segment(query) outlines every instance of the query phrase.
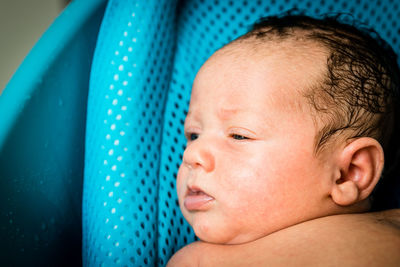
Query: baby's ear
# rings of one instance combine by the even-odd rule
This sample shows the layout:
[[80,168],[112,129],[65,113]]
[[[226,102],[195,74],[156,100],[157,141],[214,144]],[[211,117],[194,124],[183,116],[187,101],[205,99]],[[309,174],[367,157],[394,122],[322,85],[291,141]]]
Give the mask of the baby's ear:
[[377,140],[367,137],[362,137],[354,140],[345,146],[341,152],[338,161],[338,175],[334,179],[331,194],[333,201],[340,206],[348,206],[366,199],[370,194],[376,185],[380,178],[384,163],[384,155],[382,147]]

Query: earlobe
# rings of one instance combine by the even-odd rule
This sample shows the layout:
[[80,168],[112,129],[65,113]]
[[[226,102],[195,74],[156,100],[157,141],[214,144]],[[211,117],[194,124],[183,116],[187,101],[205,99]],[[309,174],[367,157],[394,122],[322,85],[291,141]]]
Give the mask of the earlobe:
[[337,205],[344,206],[348,206],[354,204],[359,198],[359,190],[356,184],[352,181],[339,181],[334,187],[331,194],[333,200]]
[[370,194],[376,185],[380,178],[383,167],[384,159],[383,149],[377,140],[367,137],[362,137],[354,140],[345,146],[341,152],[339,159],[338,166],[340,170],[340,175],[335,176],[332,186],[331,196],[333,201],[338,205],[343,206],[348,206],[366,199]]

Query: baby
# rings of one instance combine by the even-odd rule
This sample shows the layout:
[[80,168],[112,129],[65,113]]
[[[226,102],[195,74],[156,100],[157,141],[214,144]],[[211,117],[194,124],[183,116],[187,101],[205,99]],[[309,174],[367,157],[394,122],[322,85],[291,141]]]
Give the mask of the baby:
[[[203,247],[233,247],[228,245],[253,246],[262,240],[300,225],[305,225],[321,218],[328,218],[320,224],[337,227],[335,219],[344,214],[367,213],[381,198],[371,196],[382,175],[384,164],[394,165],[395,152],[398,148],[395,139],[399,125],[394,123],[397,115],[400,76],[395,54],[381,42],[352,26],[345,25],[332,18],[315,19],[300,15],[288,15],[283,17],[270,17],[262,20],[248,33],[217,51],[201,68],[194,81],[189,110],[185,123],[185,134],[188,141],[177,177],[177,192],[182,213],[193,228]],[[190,251],[186,247],[173,257],[169,264],[178,265],[185,262],[183,254]],[[394,251],[400,251],[400,232],[398,224],[391,229],[397,238],[394,242]],[[385,167],[384,178],[390,182],[390,168]],[[392,211],[391,218],[398,223],[399,211]],[[349,225],[357,221],[357,217],[350,217]],[[195,257],[187,256],[193,264]]]

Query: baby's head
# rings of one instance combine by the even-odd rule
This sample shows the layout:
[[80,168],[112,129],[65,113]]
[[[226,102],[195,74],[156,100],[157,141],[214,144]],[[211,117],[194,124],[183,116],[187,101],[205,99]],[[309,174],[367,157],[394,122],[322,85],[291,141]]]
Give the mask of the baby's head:
[[381,47],[380,43],[352,27],[340,24],[333,19],[317,20],[302,16],[287,16],[283,18],[272,17],[257,24],[252,31],[219,50],[202,66],[194,82],[189,110],[185,124],[185,132],[188,142],[177,178],[177,189],[181,210],[199,238],[209,242],[235,244],[254,240],[297,223],[324,216],[346,213],[364,212],[370,209],[370,196],[381,176],[384,160],[384,149],[391,158],[391,137],[394,130],[394,111],[399,83],[399,73],[394,53]]

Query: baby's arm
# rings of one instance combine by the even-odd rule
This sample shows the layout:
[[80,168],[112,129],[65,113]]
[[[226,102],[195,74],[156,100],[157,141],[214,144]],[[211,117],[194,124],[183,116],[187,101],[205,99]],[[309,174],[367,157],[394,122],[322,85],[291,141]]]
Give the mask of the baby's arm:
[[340,215],[326,217],[317,219],[296,225],[282,230],[255,241],[240,245],[218,245],[201,242],[197,242],[185,247],[176,253],[171,259],[168,266],[329,266],[400,266],[400,209],[375,213]]

